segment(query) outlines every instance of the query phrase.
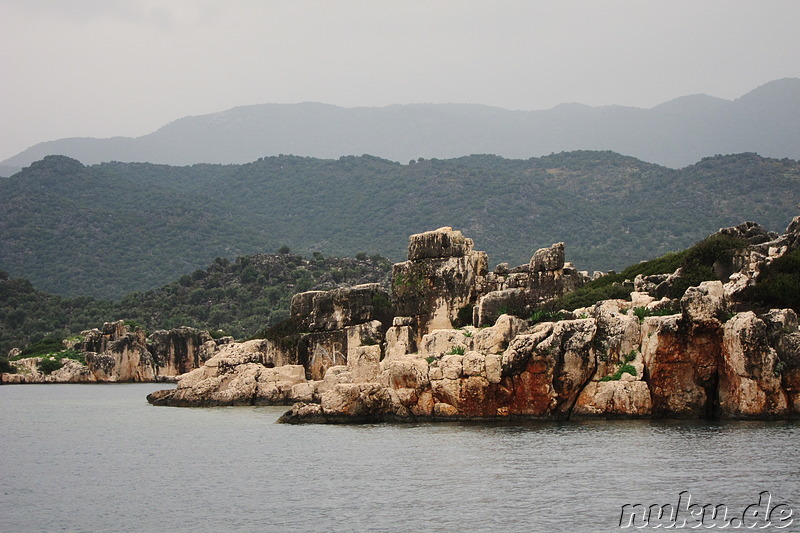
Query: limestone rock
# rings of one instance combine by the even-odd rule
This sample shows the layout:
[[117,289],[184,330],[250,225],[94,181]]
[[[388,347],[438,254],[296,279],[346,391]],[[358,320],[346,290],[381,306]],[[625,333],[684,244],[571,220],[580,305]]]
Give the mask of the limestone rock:
[[391,312],[391,308],[388,293],[377,283],[360,285],[328,291],[311,291],[297,294],[292,297],[290,308],[290,316],[298,322],[302,328],[308,331],[332,331],[374,320],[387,321]]
[[386,389],[375,383],[362,383],[360,384],[339,384],[332,390],[324,392],[321,397],[320,407],[323,415],[328,422],[340,421],[349,423],[358,422],[378,422],[383,420],[387,415],[394,414],[393,404],[391,396]]
[[782,418],[787,415],[789,408],[787,395],[781,387],[781,376],[775,369],[779,361],[776,351],[769,345],[766,324],[750,311],[737,315],[725,324],[722,351],[722,363],[720,367],[719,398],[720,416],[732,418]]
[[564,242],[558,242],[547,248],[540,249],[535,252],[530,261],[530,270],[532,273],[552,271],[563,269],[565,261]]
[[348,366],[351,371],[353,381],[357,383],[364,382],[374,381],[380,372],[380,359],[381,353],[380,346],[361,346],[350,352],[348,359]]
[[581,392],[571,414],[576,418],[590,417],[623,418],[630,418],[649,417],[652,413],[652,404],[649,387],[646,382],[640,380],[632,381],[591,381]]
[[106,323],[99,336],[94,329],[86,338],[85,345],[102,349],[103,353],[86,353],[86,365],[99,381],[118,382],[133,381],[154,381],[158,374],[157,365],[147,347],[144,331],[139,328],[131,331],[121,321],[113,323]]
[[687,289],[680,301],[682,312],[685,319],[693,323],[711,325],[719,325],[719,316],[725,311],[725,301],[723,284],[719,281],[706,281],[701,283],[698,287],[691,287]]
[[294,404],[290,410],[279,418],[278,422],[288,424],[311,423],[326,423],[328,422],[324,416],[321,405],[317,403],[312,404],[300,402]]
[[417,317],[417,338],[436,329],[450,329],[460,322],[459,316],[469,311],[468,321],[472,320],[471,308],[477,300],[482,285],[482,281],[488,270],[488,259],[485,252],[472,251],[462,257],[452,257],[403,262],[394,265],[392,273],[392,300],[398,314]]
[[643,368],[640,355],[641,325],[637,316],[605,312],[596,313],[597,330],[595,335],[594,344],[597,355],[597,367],[596,374],[594,379],[598,380],[605,376],[615,373],[620,364],[635,362],[627,360],[632,354],[640,360],[637,370],[640,380]]
[[291,365],[269,368],[262,365],[264,340],[255,340],[242,343],[231,343],[222,346],[219,351],[202,366],[179,377],[177,389],[158,391],[148,396],[148,401],[155,405],[188,406],[194,407],[201,406],[269,404],[286,404],[294,399],[293,392],[294,386],[305,382],[305,368],[300,365]]
[[429,384],[428,367],[429,365],[425,359],[417,357],[407,357],[405,358],[393,360],[385,363],[384,369],[378,377],[378,382],[385,387],[394,389],[405,388],[411,388],[419,390],[423,389]]
[[290,396],[292,402],[300,402],[311,403],[319,400],[316,387],[316,382],[304,382],[293,385],[291,389]]
[[800,331],[798,327],[798,319],[796,313],[790,309],[772,309],[762,317],[767,326],[767,333],[770,345],[774,348],[778,359],[772,373],[780,375],[783,389],[787,395],[791,412],[790,416],[800,419]]
[[454,230],[450,227],[443,227],[436,230],[412,235],[409,238],[408,259],[412,261],[423,259],[438,258],[463,257],[472,251],[473,245],[472,239],[465,238],[460,231]]
[[646,317],[642,325],[642,356],[649,375],[648,383],[651,391],[654,416],[672,418],[700,418],[713,416],[716,378],[721,346],[721,340],[718,328],[691,327],[677,315],[661,317]]
[[460,232],[453,232],[451,228],[441,228],[435,231],[410,236],[409,261],[394,264],[392,274],[392,301],[398,315],[415,317],[417,341],[427,333],[436,329],[449,329],[457,325],[466,325],[472,321],[472,307],[476,302],[488,272],[488,259],[485,253],[472,250],[472,241],[463,237]]
[[344,383],[353,383],[353,376],[350,367],[346,365],[337,365],[327,369],[321,382],[316,382],[316,392],[320,394],[328,390],[332,390],[337,384]]
[[383,337],[382,329],[384,328],[380,321],[375,320],[366,322],[357,325],[345,327],[344,330],[346,335],[347,355],[348,361],[356,350],[364,346],[377,346],[380,354],[380,347]]
[[776,233],[767,231],[764,227],[755,222],[747,221],[734,227],[723,228],[718,231],[719,234],[726,235],[741,239],[746,241],[750,244],[761,244],[773,240],[779,236]]
[[434,404],[433,416],[439,418],[445,418],[454,417],[459,414],[459,410],[451,404],[441,402]]
[[503,355],[503,365],[506,387],[512,391],[508,406],[509,414],[546,419],[563,419],[567,417],[579,393],[595,372],[596,362],[592,341],[597,328],[594,319],[559,321],[530,334],[517,336]]
[[530,308],[533,302],[529,291],[525,288],[509,288],[490,292],[480,297],[475,307],[477,316],[474,325],[480,326],[488,324],[493,324],[502,315],[512,310],[521,311]]
[[317,332],[302,336],[298,345],[299,361],[306,367],[309,378],[315,380],[321,380],[330,367],[347,364],[347,336],[344,329]]
[[[202,365],[216,350],[216,344],[211,336],[207,331],[186,327],[182,327],[171,330],[159,330],[152,333],[147,339],[147,346],[154,359],[159,375],[176,376],[190,371]],[[211,343],[208,347],[205,343]]]
[[478,352],[472,351],[466,353],[462,360],[463,375],[467,376],[481,376],[486,377],[486,356]]
[[0,373],[0,383],[7,384],[42,383],[83,383],[96,381],[95,375],[84,365],[71,359],[64,358],[60,360],[62,367],[50,373],[46,374],[39,370],[39,364],[42,359],[41,357],[31,357],[9,362],[18,371],[12,374],[8,373]]
[[413,353],[416,349],[415,334],[410,326],[401,325],[395,326],[388,329],[385,336],[386,342],[386,354],[385,359],[390,360],[403,357],[407,354]]
[[454,348],[458,348],[464,351],[471,349],[474,342],[474,336],[467,336],[463,330],[447,329],[439,329],[431,332],[423,336],[419,346],[419,355],[423,357],[440,357],[445,354],[452,352]]
[[527,322],[517,317],[503,314],[499,317],[491,327],[481,329],[474,333],[474,349],[486,353],[501,354],[508,346],[511,340],[527,328]]
[[639,273],[634,280],[634,290],[636,291],[650,294],[651,296],[655,294],[657,287],[666,280],[670,276],[667,274],[660,274],[645,276]]
[[487,380],[491,383],[500,383],[502,379],[502,370],[501,357],[495,354],[487,354],[485,357],[485,367]]
[[295,386],[305,384],[305,368],[301,365],[287,365],[285,366],[259,369],[256,380],[257,384],[253,404],[259,404],[272,405],[285,404],[295,400],[293,394]]
[[463,362],[464,356],[453,354],[443,356],[439,364],[442,370],[442,375],[444,379],[456,380],[462,377],[463,369]]

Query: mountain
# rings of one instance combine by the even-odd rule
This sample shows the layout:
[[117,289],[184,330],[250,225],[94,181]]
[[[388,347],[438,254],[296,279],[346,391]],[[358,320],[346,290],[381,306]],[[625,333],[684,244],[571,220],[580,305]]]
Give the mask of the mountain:
[[800,78],[783,78],[766,84],[733,101],[701,95],[682,97],[649,109],[615,106],[593,107],[567,103],[545,111],[514,111],[481,105],[425,104],[346,108],[316,103],[248,105],[212,114],[181,118],[150,134],[136,138],[115,137],[110,139],[72,138],[40,143],[0,163],[16,170],[48,155],[63,154],[91,164],[109,161],[136,161],[178,165],[201,163],[244,163],[266,156],[285,154],[323,158],[367,154],[402,162],[419,158],[453,158],[475,153],[490,153],[509,158],[524,158],[571,150],[609,150],[678,169],[710,154],[757,152],[764,156],[800,158]]
[[30,280],[41,290],[61,295],[118,298],[129,292],[154,288],[221,258],[272,252],[285,245],[298,253],[352,256],[360,252],[383,255],[396,262],[405,259],[409,234],[451,225],[475,240],[476,249],[486,250],[492,262],[526,263],[536,249],[565,240],[568,259],[584,270],[612,270],[687,246],[719,228],[754,219],[772,230],[783,230],[800,200],[800,162],[770,159],[751,153],[706,158],[678,171],[610,152],[579,151],[521,160],[482,154],[446,160],[422,160],[405,165],[371,156],[347,156],[335,160],[290,156],[267,157],[242,165],[196,165],[180,167],[145,163],[106,163],[87,166],[65,156],[49,156],[8,179],[0,180],[0,269]]

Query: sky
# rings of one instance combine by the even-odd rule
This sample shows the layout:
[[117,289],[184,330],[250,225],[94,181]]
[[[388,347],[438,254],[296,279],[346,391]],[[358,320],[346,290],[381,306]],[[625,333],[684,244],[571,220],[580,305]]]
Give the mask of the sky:
[[247,0],[0,0],[0,161],[36,143],[66,137],[143,136],[178,118],[221,111],[240,105],[315,101],[348,107],[417,103],[473,103],[528,110],[548,109],[561,103],[576,102],[594,106],[614,104],[648,108],[680,96],[701,93],[732,100],[767,82],[786,77],[800,77],[799,0],[785,0]]

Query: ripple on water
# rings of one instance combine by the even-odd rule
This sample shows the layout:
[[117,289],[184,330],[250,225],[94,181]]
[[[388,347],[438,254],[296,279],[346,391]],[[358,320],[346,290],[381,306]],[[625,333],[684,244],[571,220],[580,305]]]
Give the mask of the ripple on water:
[[780,422],[732,422],[728,423],[625,421],[510,425],[442,424],[340,426],[294,426],[274,424],[286,407],[184,409],[149,406],[143,398],[163,384],[1,386],[0,399],[3,528],[12,531],[310,531],[616,531],[621,505],[628,503],[664,504],[676,501],[679,491],[688,490],[699,501],[744,509],[764,490],[798,510],[797,480],[800,476],[800,424]]

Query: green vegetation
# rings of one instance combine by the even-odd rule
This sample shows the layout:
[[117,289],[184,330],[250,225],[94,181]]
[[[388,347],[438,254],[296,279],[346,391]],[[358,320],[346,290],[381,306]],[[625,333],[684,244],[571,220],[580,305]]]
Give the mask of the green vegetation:
[[610,381],[618,381],[621,377],[624,372],[636,377],[637,373],[635,367],[628,363],[624,363],[614,374],[604,377],[600,379],[601,382]]
[[563,320],[564,316],[562,312],[557,312],[541,309],[537,309],[532,312],[529,319],[532,325],[541,322],[551,322],[556,321]]
[[[70,296],[118,299],[129,292],[152,289],[209,264],[216,257],[228,258],[279,249],[288,255],[290,249],[308,256],[315,251],[328,255],[381,254],[398,261],[405,258],[408,234],[448,225],[463,230],[495,262],[526,263],[535,249],[566,240],[568,259],[581,268],[611,270],[684,247],[721,227],[755,219],[771,230],[782,230],[795,213],[800,189],[800,166],[796,161],[764,159],[752,153],[710,158],[676,171],[610,152],[578,151],[518,161],[485,154],[446,160],[424,160],[409,166],[367,155],[330,160],[289,156],[268,157],[244,165],[196,165],[180,167],[142,163],[113,162],[87,166],[64,156],[51,156],[0,182],[0,234],[4,243],[0,269],[32,281],[40,290]],[[444,211],[442,205],[460,206]]]
[[38,369],[44,374],[48,375],[64,366],[61,360],[54,356],[49,356],[47,357],[43,357],[38,364]]
[[47,336],[47,337],[29,345],[23,349],[17,359],[28,357],[41,357],[62,351],[64,348],[62,338],[58,337]]
[[688,287],[698,285],[703,281],[718,279],[713,267],[715,262],[728,260],[732,252],[746,248],[747,242],[730,236],[715,234],[682,251],[668,253],[656,259],[639,263],[626,268],[620,273],[612,273],[592,281],[575,291],[564,296],[552,304],[552,308],[571,310],[592,305],[598,301],[606,299],[629,299],[633,286],[624,285],[625,280],[632,280],[639,274],[646,276],[658,274],[671,274],[679,267],[683,269],[683,275],[673,283],[669,298],[679,298]]
[[651,310],[645,307],[634,307],[633,310],[634,315],[639,319],[640,323],[644,321],[645,318],[649,316],[668,316],[676,313],[677,311],[671,308],[662,308],[664,309]]
[[464,355],[467,349],[463,346],[457,345],[459,346],[453,346],[450,351],[449,351],[444,355]]
[[[25,357],[46,355],[64,350],[63,339],[113,320],[124,319],[128,325],[140,327],[147,332],[184,326],[208,329],[213,337],[231,335],[239,339],[251,338],[287,318],[291,296],[297,292],[314,289],[326,290],[341,286],[372,282],[387,283],[391,264],[383,257],[373,256],[365,260],[327,257],[310,261],[295,254],[243,256],[232,262],[219,257],[207,269],[200,269],[156,290],[129,294],[118,303],[90,298],[65,298],[46,294],[34,289],[29,281],[17,279],[0,279],[0,361],[14,347],[26,347],[23,353]],[[385,296],[377,295],[371,303],[380,311],[391,304]]]
[[397,298],[402,299],[415,299],[423,295],[426,288],[425,279],[417,273],[404,273],[400,272],[394,277],[393,284],[393,289]]
[[763,269],[757,281],[757,285],[746,288],[741,299],[756,302],[766,308],[783,308],[788,307],[800,313],[800,248],[775,260]]

